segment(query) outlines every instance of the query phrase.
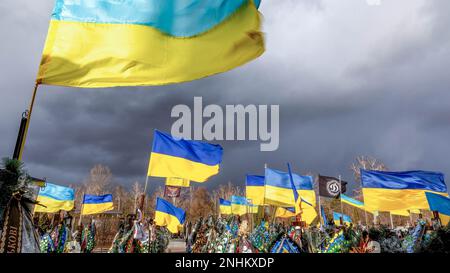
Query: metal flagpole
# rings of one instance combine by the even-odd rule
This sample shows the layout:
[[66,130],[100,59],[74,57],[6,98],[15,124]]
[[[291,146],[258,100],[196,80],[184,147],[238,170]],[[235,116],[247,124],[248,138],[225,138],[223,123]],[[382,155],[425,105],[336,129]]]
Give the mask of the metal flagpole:
[[84,204],[84,196],[85,194],[83,193],[82,197],[83,196],[81,204],[80,213],[80,217],[78,222],[78,226],[81,226],[82,220],[82,215]]
[[33,92],[31,101],[28,109],[25,113],[26,117],[26,122],[25,127],[23,133],[21,129],[19,132],[19,135],[17,139],[16,148],[14,153],[14,157],[18,156],[17,157],[18,160],[22,160],[22,157],[26,141],[28,130],[35,101],[39,84],[40,83],[36,82],[35,85]]
[[340,197],[339,195],[340,199],[341,215],[340,220],[340,224],[343,225],[344,225],[343,214],[344,216],[343,211],[342,194],[342,190],[341,175],[339,175],[339,181]]

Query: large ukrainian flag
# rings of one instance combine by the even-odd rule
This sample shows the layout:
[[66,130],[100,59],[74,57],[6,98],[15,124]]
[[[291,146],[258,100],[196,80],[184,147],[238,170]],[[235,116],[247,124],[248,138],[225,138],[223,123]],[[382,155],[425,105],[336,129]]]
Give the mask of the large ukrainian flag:
[[42,84],[82,87],[103,87],[149,85],[157,85],[184,82],[227,71],[258,57],[264,52],[264,42],[258,8],[260,0],[76,0],[56,0],[38,75],[37,82]]
[[429,208],[425,193],[430,192],[447,196],[447,188],[444,180],[444,176],[442,173],[426,171],[387,172],[383,171],[375,171],[361,170],[361,179],[363,190],[365,208],[369,211],[388,211],[418,209],[427,209]]
[[53,184],[49,183],[46,183],[44,188],[41,188],[36,201],[43,206],[37,205],[35,207],[35,212],[55,213],[61,210],[70,211],[74,208],[74,203],[75,193],[74,189]]
[[167,201],[161,198],[157,198],[157,202],[155,210],[155,221],[156,225],[161,226],[166,226],[168,230],[172,233],[178,233],[180,229],[180,226],[184,224],[186,214],[184,210],[176,207]]
[[158,177],[176,177],[198,182],[205,182],[210,177],[219,173],[219,164],[221,163],[223,150],[221,146],[197,141],[177,139],[168,134],[163,133],[155,130],[153,142],[153,146],[149,164],[148,175]]
[[250,200],[251,200],[252,204],[257,205],[264,205],[264,196],[265,192],[264,183],[264,176],[252,175],[247,175],[246,178],[246,198]]
[[228,215],[232,214],[232,210],[231,203],[229,200],[225,200],[221,198],[219,200],[219,204],[220,212],[221,214]]
[[89,215],[102,213],[108,211],[110,211],[114,209],[113,202],[113,197],[111,194],[101,195],[100,196],[94,195],[85,194],[83,198],[83,202],[81,214],[84,215]]

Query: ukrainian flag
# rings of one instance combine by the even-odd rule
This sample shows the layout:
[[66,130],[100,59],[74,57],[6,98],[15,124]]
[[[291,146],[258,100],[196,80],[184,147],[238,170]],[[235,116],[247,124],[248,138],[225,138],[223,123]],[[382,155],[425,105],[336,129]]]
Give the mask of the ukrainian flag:
[[219,204],[220,212],[221,214],[228,215],[232,214],[231,202],[227,200],[220,198],[219,200]]
[[343,214],[335,212],[333,212],[333,219],[336,226],[339,226],[340,224],[340,218],[343,217],[343,221],[344,225],[350,225],[351,222],[352,224],[352,220],[350,216]]
[[178,187],[190,187],[190,182],[188,179],[178,178],[168,177],[167,179],[166,177],[166,181],[165,185],[167,186]]
[[[267,168],[265,169],[265,205],[273,205],[283,207],[294,207],[301,200],[298,197],[304,198],[305,201],[315,204],[315,195],[312,187],[311,178],[302,176],[292,173],[292,177],[293,183],[291,182],[291,178],[289,173],[284,172]],[[297,192],[297,198],[295,195]]]
[[38,75],[37,82],[42,84],[82,87],[103,87],[149,85],[159,85],[189,81],[230,70],[254,59],[264,53],[264,42],[258,8],[260,0],[89,0],[56,0]]
[[232,214],[241,216],[248,213],[248,203],[246,198],[245,197],[237,196],[232,196],[231,201],[231,208]]
[[252,200],[252,204],[257,205],[264,205],[264,196],[265,192],[264,183],[264,176],[252,175],[247,175],[246,178],[246,195],[247,199]]
[[343,194],[341,194],[341,202],[361,209],[364,209],[364,203],[361,202],[355,199],[349,197]]
[[74,208],[74,201],[75,193],[74,189],[67,187],[60,186],[50,183],[46,183],[44,188],[41,188],[36,201],[43,206],[37,205],[36,204],[34,212],[55,213],[61,210],[70,211]]
[[180,226],[184,224],[185,220],[185,216],[186,214],[184,210],[176,207],[167,201],[161,198],[157,198],[157,202],[155,212],[155,222],[157,226],[166,226],[168,230],[172,233],[178,233],[180,229]]
[[81,214],[84,215],[89,215],[102,213],[108,211],[110,211],[114,209],[113,202],[113,197],[111,194],[101,195],[100,196],[94,195],[85,194],[83,198],[83,202]]
[[153,142],[153,147],[150,159],[148,175],[158,177],[176,177],[199,182],[206,182],[211,176],[216,175],[219,171],[219,164],[221,163],[223,150],[221,146],[197,141],[177,139],[168,134],[163,133],[155,130]]
[[387,172],[383,171],[373,171],[361,170],[361,179],[365,204],[365,208],[369,211],[390,211],[416,209],[428,209],[428,204],[425,193],[430,192],[447,196],[447,188],[444,180],[444,176],[442,173],[426,171]]
[[304,176],[296,174],[293,174],[294,184],[296,189],[299,196],[299,200],[302,200],[301,205],[303,212],[304,213],[312,208],[315,212],[310,215],[316,215],[317,217],[317,213],[314,208],[315,208],[316,202],[316,196],[315,192],[313,188],[313,177],[311,176]]

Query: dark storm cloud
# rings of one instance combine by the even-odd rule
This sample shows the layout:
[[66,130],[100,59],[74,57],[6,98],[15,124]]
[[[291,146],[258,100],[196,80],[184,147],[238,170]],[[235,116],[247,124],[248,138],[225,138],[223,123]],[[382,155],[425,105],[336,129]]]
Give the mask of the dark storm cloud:
[[[146,87],[103,89],[81,89],[41,86],[37,101],[25,154],[28,169],[35,175],[47,177],[53,181],[64,184],[82,182],[94,164],[108,165],[114,173],[116,182],[129,186],[134,180],[144,181],[154,128],[169,132],[173,121],[170,117],[171,108],[179,103],[192,106],[194,96],[202,96],[204,104],[244,104],[280,104],[280,148],[274,152],[259,152],[259,142],[219,142],[225,150],[221,173],[206,184],[209,188],[228,181],[241,184],[246,173],[262,174],[265,163],[274,168],[286,169],[286,162],[291,162],[295,172],[334,175],[342,174],[347,181],[353,180],[349,166],[357,155],[370,155],[382,160],[391,170],[420,169],[438,170],[450,175],[450,165],[447,160],[450,150],[450,100],[448,71],[450,71],[450,39],[449,20],[450,4],[446,1],[409,0],[397,1],[382,1],[381,6],[369,6],[365,0],[334,1],[288,0],[282,1],[264,1],[262,7],[267,38],[267,52],[260,59],[230,72],[193,82],[161,87]],[[0,113],[0,149],[2,156],[12,153],[20,113],[26,107],[46,33],[52,1],[31,2],[6,0],[0,4],[0,34],[8,39],[0,45],[1,60],[8,65],[1,68],[2,99]]]

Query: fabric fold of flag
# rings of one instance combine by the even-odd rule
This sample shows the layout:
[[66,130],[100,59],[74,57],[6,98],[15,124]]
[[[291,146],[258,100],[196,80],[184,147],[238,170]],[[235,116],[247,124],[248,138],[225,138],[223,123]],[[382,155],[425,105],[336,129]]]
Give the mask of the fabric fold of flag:
[[111,194],[101,195],[100,196],[94,195],[85,194],[83,198],[83,202],[81,214],[84,215],[88,215],[97,214],[113,210],[114,209],[113,202],[113,197]]
[[231,205],[231,201],[220,198],[219,200],[219,204],[220,214],[229,215],[233,214],[232,213]]
[[44,206],[35,205],[35,212],[55,213],[61,210],[67,211],[71,211],[74,207],[74,203],[75,193],[74,189],[53,184],[49,183],[46,183],[44,188],[40,189],[37,199],[38,203]]
[[442,173],[426,171],[416,171],[394,172],[361,170],[361,181],[363,190],[365,208],[369,211],[389,211],[419,209],[428,209],[429,207],[425,193],[430,192],[447,196],[447,187],[444,180],[444,176]]
[[172,233],[178,233],[181,228],[180,226],[184,224],[186,214],[184,210],[180,208],[176,207],[169,202],[163,199],[158,197],[156,206],[155,211],[155,222],[157,226],[165,226]]
[[264,176],[252,175],[247,175],[246,178],[246,198],[250,200],[251,200],[252,204],[257,205],[264,205],[264,191],[265,193],[264,184]]
[[221,163],[223,150],[221,146],[198,141],[187,140],[181,139],[177,139],[168,134],[155,130],[153,142],[153,146],[149,164],[148,175],[158,177],[176,177],[198,182],[206,182],[211,176],[216,175],[219,171],[219,164]]
[[122,86],[159,85],[189,81],[224,72],[244,64],[264,54],[264,39],[261,29],[261,19],[258,10],[260,0],[138,0],[115,0],[87,1],[57,0],[50,23],[37,80],[37,82],[45,84],[91,88]]

